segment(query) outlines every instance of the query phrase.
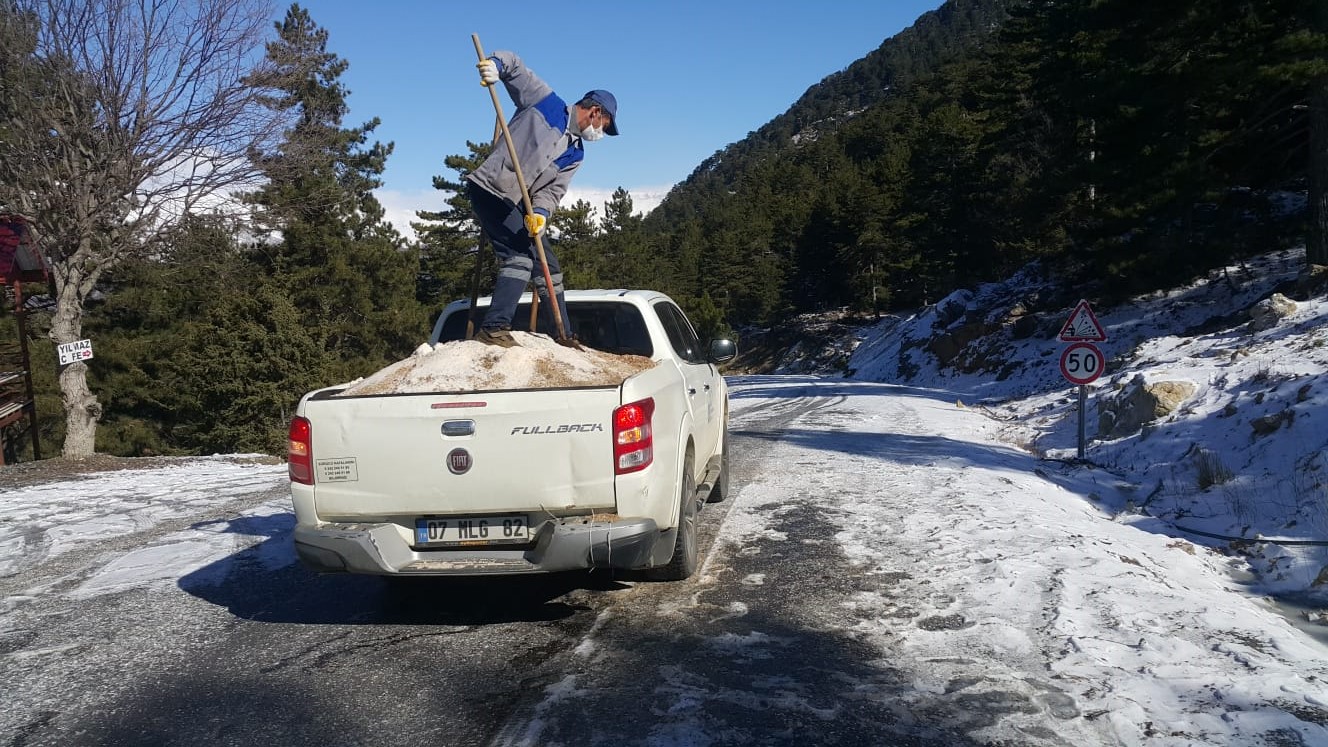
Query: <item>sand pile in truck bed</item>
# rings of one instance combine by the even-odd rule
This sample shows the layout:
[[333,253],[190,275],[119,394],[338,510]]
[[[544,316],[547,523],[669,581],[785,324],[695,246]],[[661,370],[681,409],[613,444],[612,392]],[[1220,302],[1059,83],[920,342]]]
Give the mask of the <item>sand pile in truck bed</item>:
[[547,336],[513,331],[518,347],[504,348],[475,341],[455,341],[432,346],[426,343],[417,348],[411,356],[352,384],[340,396],[353,396],[398,393],[418,393],[595,386],[616,386],[628,377],[656,365],[650,358],[632,355],[615,355],[587,348],[581,351],[561,346]]

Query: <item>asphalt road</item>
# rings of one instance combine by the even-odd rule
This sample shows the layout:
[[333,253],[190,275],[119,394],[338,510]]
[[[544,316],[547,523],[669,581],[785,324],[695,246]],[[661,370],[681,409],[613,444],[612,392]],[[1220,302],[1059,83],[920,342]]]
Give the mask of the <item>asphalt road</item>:
[[[0,649],[0,745],[379,745],[403,739],[416,744],[477,745],[518,742],[549,690],[583,662],[576,652],[598,620],[630,620],[641,605],[692,604],[695,583],[653,583],[589,572],[505,579],[419,579],[392,581],[372,577],[315,575],[292,563],[273,570],[265,559],[288,553],[293,516],[246,518],[246,511],[280,496],[281,490],[230,500],[203,514],[180,518],[50,559],[0,580],[6,631]],[[233,522],[235,531],[269,538],[173,584],[76,599],[64,593],[113,558],[171,532],[208,522]],[[716,532],[732,502],[706,506],[701,531],[703,562],[714,550]],[[614,624],[598,645],[634,647],[635,634]],[[752,466],[741,436],[731,457],[737,484]],[[652,629],[649,649],[672,645]]]
[[[831,538],[836,530],[814,502],[791,505],[762,536],[718,535],[727,518],[739,522],[743,496],[706,506],[701,515],[702,569],[686,583],[652,583],[588,573],[506,579],[387,581],[373,577],[313,575],[295,563],[272,565],[271,558],[290,554],[291,515],[255,518],[251,509],[280,497],[281,489],[231,500],[205,513],[172,521],[38,564],[0,581],[1,613],[9,629],[0,639],[0,745],[469,745],[716,744],[969,745],[964,732],[1009,714],[1048,711],[1057,719],[1055,693],[1039,704],[1018,693],[965,696],[964,685],[921,703],[908,674],[893,668],[878,648],[849,634],[841,601],[858,591],[897,593],[906,618],[909,598],[930,593],[922,576],[856,572]],[[207,522],[231,522],[238,533],[268,538],[174,583],[85,598],[64,593],[114,557],[174,530]],[[843,399],[832,395],[785,399],[763,412],[748,413],[735,431],[731,460],[735,490],[756,476],[785,427]],[[901,621],[935,630],[966,623],[958,615]]]
[[380,745],[401,734],[430,744],[485,745],[503,725],[521,692],[544,684],[543,668],[552,658],[576,645],[601,610],[631,586],[592,574],[481,580],[422,579],[408,585],[371,577],[314,575],[293,562],[273,571],[264,559],[290,550],[291,516],[262,519],[268,539],[168,587],[144,588],[80,599],[61,594],[109,558],[187,524],[225,520],[275,497],[270,492],[227,503],[211,515],[194,516],[57,558],[0,581],[8,631],[0,645],[0,745]]

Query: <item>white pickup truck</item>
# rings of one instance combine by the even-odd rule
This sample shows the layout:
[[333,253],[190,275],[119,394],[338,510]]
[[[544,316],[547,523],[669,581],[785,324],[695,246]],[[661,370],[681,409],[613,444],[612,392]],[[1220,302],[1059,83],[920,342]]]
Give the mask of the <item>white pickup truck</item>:
[[[477,390],[345,396],[346,384],[305,394],[290,425],[289,467],[295,516],[294,545],[303,563],[314,570],[400,576],[510,574],[593,568],[643,570],[648,578],[680,581],[697,567],[697,516],[703,502],[720,500],[728,494],[727,386],[717,367],[737,354],[733,341],[718,338],[703,346],[685,315],[669,297],[652,291],[568,291],[565,299],[574,331],[586,346],[608,353],[645,356],[655,364],[613,386],[542,389]],[[469,302],[449,304],[436,322],[430,344],[464,339]],[[527,293],[514,319],[528,321],[530,299]]]

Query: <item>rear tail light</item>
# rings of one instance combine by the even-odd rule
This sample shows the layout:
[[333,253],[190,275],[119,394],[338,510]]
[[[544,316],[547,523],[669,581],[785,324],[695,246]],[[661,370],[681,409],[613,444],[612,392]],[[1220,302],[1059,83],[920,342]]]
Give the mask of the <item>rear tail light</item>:
[[311,434],[311,423],[305,418],[297,416],[290,421],[289,432],[288,460],[290,480],[294,482],[310,485],[314,484],[312,465]]
[[615,474],[624,474],[638,471],[647,468],[653,461],[653,435],[651,423],[655,404],[651,398],[618,407],[613,414],[613,423]]

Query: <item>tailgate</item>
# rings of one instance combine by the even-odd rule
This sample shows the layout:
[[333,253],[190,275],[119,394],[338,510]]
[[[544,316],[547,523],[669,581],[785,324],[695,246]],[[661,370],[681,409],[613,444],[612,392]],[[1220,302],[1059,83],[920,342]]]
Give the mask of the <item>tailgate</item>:
[[611,415],[619,403],[619,388],[602,388],[488,392],[456,394],[418,394],[312,399],[305,402],[305,416],[310,420],[315,481],[314,501],[319,516],[325,521],[372,520],[394,515],[472,514],[512,511],[532,512],[573,508],[611,509],[615,506]]

